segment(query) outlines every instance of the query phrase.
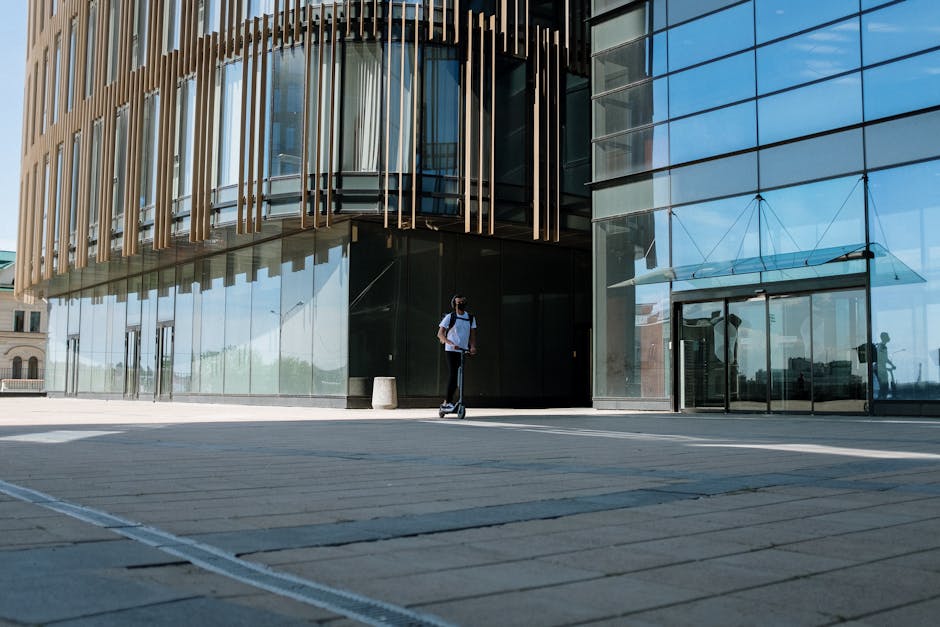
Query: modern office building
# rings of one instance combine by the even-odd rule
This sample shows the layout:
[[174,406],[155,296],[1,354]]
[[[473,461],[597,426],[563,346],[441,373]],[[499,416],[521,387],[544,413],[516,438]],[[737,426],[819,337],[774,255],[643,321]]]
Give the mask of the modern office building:
[[341,406],[367,405],[373,376],[395,376],[400,404],[439,404],[447,378],[435,330],[455,290],[467,294],[479,324],[479,349],[467,378],[467,394],[475,404],[590,404],[590,101],[587,2],[526,0],[320,1],[300,0],[30,0],[19,238],[18,295],[49,304],[48,390],[50,394],[196,401],[291,402]]
[[940,4],[934,0],[593,0],[592,9],[594,288],[594,402],[597,407],[740,411],[940,414]]

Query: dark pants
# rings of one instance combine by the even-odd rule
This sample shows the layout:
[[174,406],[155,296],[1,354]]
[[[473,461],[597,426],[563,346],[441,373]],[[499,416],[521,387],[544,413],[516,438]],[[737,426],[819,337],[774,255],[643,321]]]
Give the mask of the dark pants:
[[454,394],[457,388],[458,382],[458,371],[461,361],[461,353],[456,351],[444,351],[447,358],[449,370],[449,376],[447,390],[446,401],[449,403],[453,401]]

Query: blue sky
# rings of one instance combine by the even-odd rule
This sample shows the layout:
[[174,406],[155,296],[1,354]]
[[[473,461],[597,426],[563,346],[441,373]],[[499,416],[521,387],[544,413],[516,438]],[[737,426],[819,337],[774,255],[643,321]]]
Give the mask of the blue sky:
[[27,10],[29,3],[25,0],[7,0],[4,4],[4,18],[0,22],[0,85],[6,92],[0,99],[0,189],[4,193],[0,205],[0,250],[16,250],[19,199],[22,133],[22,113],[26,50]]

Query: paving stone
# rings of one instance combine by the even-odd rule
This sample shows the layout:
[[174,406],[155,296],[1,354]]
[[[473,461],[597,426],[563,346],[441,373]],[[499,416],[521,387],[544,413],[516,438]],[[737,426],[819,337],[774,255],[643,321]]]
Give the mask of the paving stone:
[[282,616],[274,612],[261,610],[216,599],[206,599],[189,599],[152,606],[134,608],[97,615],[93,617],[64,621],[56,624],[65,627],[124,627],[128,625],[161,624],[199,625],[209,627],[255,627],[259,625],[274,627],[292,627],[309,626],[311,621],[295,617]]
[[940,616],[940,599],[935,598],[931,600],[916,603],[867,616],[860,619],[847,621],[844,625],[848,627],[893,627],[897,626],[912,627],[935,627]]
[[822,613],[795,607],[783,612],[761,603],[728,596],[722,596],[681,603],[670,607],[635,614],[601,623],[587,623],[592,627],[600,627],[604,625],[659,626],[668,625],[672,627],[752,627],[757,624],[766,627],[782,627],[817,626],[831,622],[832,618]]
[[829,614],[843,620],[887,610],[895,607],[933,598],[940,587],[940,575],[872,564],[860,566],[735,593],[737,597],[768,603],[785,609],[793,606]]
[[0,581],[3,594],[0,598],[0,618],[24,623],[45,623],[143,606],[180,600],[190,595],[182,595],[161,587],[139,584],[118,576],[86,572],[81,574],[45,572],[38,576],[22,572],[12,576],[4,576]]

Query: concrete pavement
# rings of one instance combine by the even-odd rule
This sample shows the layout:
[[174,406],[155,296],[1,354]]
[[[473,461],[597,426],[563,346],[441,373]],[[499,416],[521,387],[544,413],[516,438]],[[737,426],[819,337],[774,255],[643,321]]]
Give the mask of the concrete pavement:
[[299,625],[304,624],[489,625],[936,625],[940,619],[940,420],[850,417],[638,414],[584,410],[470,410],[468,421],[439,420],[433,410],[343,410],[3,397],[0,401],[0,625]]

